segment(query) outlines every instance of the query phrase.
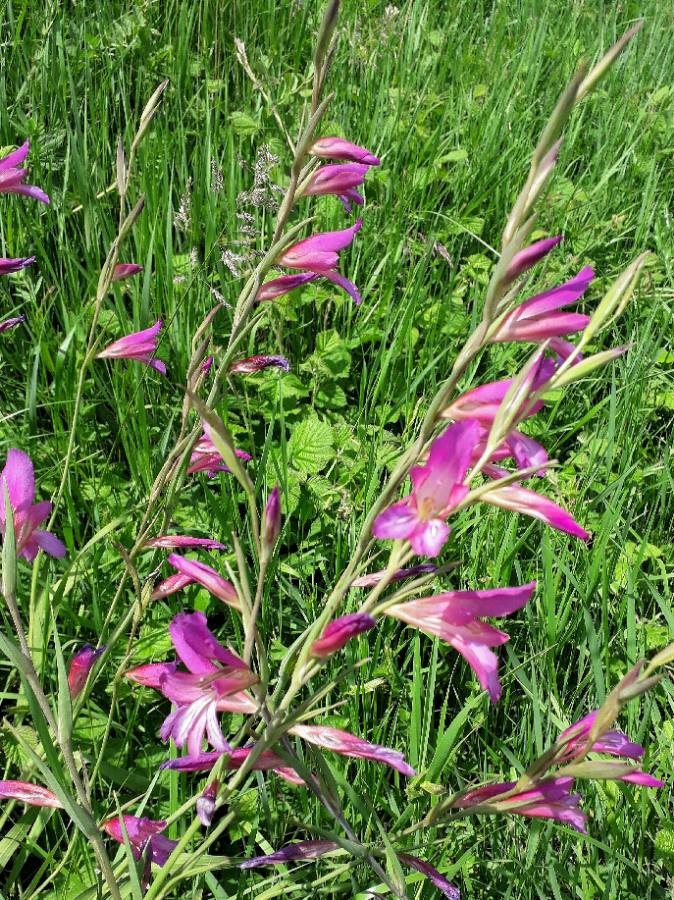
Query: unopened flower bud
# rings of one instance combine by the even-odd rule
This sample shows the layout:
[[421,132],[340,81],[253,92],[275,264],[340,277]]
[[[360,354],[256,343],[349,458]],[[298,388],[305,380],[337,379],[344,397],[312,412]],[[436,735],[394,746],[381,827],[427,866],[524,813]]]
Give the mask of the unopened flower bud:
[[104,651],[106,647],[103,646],[96,649],[89,645],[85,645],[71,660],[68,673],[68,682],[72,699],[75,699],[82,691],[86,683],[90,671],[95,661]]
[[320,638],[312,643],[310,651],[311,656],[319,658],[325,658],[342,649],[350,639],[372,628],[376,625],[375,619],[367,613],[353,613],[341,617],[329,623],[324,630]]
[[264,512],[263,527],[262,532],[264,549],[271,554],[279,535],[281,527],[281,506],[279,489],[277,484],[274,488],[268,498]]
[[196,814],[204,827],[210,827],[215,812],[217,795],[221,783],[216,779],[207,785],[196,803]]

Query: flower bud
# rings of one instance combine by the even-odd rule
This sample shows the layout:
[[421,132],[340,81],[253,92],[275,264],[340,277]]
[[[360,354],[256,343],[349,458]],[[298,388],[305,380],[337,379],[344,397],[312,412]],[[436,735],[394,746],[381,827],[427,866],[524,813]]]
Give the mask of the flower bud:
[[320,638],[313,642],[310,649],[310,655],[319,658],[325,658],[342,649],[351,638],[372,628],[376,625],[375,619],[367,613],[353,613],[341,617],[329,623],[324,630]]
[[204,827],[209,827],[212,822],[216,807],[215,803],[220,785],[220,783],[217,779],[208,784],[196,802],[196,814]]
[[87,644],[71,659],[68,674],[68,682],[72,699],[75,699],[82,691],[86,683],[90,671],[95,661],[104,651],[106,647],[103,646],[96,649]]
[[264,513],[262,533],[264,547],[267,553],[271,553],[277,541],[281,527],[281,506],[279,489],[277,484],[274,488],[268,498]]

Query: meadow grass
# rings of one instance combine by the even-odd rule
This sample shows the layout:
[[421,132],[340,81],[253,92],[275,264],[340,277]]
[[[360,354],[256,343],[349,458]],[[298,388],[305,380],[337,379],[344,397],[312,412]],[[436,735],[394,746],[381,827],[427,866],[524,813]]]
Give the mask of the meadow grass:
[[[422,776],[406,785],[375,766],[306,754],[342,796],[350,821],[364,842],[412,823],[438,790],[517,776],[567,725],[598,704],[629,666],[674,639],[672,421],[673,415],[672,256],[674,6],[661,2],[403,2],[345,1],[330,88],[336,93],[321,132],[344,134],[382,156],[366,187],[365,224],[342,266],[362,289],[363,305],[314,284],[276,303],[247,343],[249,353],[286,353],[294,371],[231,381],[217,410],[255,462],[251,469],[261,494],[279,480],[286,510],[281,560],[268,583],[261,616],[275,661],[316,614],[349,555],[360,522],[386,471],[414,435],[435,389],[475,323],[503,223],[525,175],[537,135],[580,56],[597,57],[641,14],[645,27],[596,92],[574,114],[537,225],[541,234],[564,233],[564,244],[534,276],[537,289],[592,263],[598,274],[584,302],[590,308],[611,280],[644,248],[655,254],[635,298],[602,346],[634,342],[629,354],[564,393],[535,418],[532,428],[562,465],[550,477],[553,492],[594,535],[588,548],[524,519],[481,509],[463,515],[444,558],[459,560],[453,584],[480,588],[538,578],[536,597],[510,625],[511,642],[501,651],[504,697],[495,709],[453,650],[388,622],[346,652],[350,661],[369,656],[346,694],[332,693],[331,723],[403,750]],[[263,143],[282,159],[272,175],[284,180],[289,151],[269,106],[236,59],[234,37],[244,41],[251,67],[292,136],[311,89],[309,68],[320,3],[267,0],[41,5],[5,0],[0,75],[0,147],[31,139],[32,180],[53,197],[49,208],[3,196],[0,226],[4,256],[37,254],[36,266],[1,283],[3,315],[26,314],[27,324],[1,337],[1,448],[21,447],[34,459],[43,498],[56,490],[63,470],[77,380],[100,266],[117,225],[114,173],[117,138],[129,142],[144,102],[162,78],[170,82],[150,133],[140,148],[133,193],[146,203],[122,256],[146,266],[140,278],[115,287],[101,320],[111,339],[164,318],[160,355],[170,367],[167,383],[140,365],[98,362],[87,376],[71,466],[54,528],[70,548],[66,562],[43,562],[34,580],[20,567],[20,594],[45,684],[55,686],[54,623],[67,656],[80,643],[109,637],[109,606],[124,565],[114,542],[131,543],[156,474],[178,428],[191,336],[219,293],[232,304],[242,283],[221,262],[222,249],[240,252],[237,195],[251,187],[254,156]],[[585,789],[589,837],[546,823],[472,818],[425,834],[419,852],[475,898],[663,898],[671,895],[674,842],[671,790],[647,791],[607,783]],[[375,878],[364,866],[315,863],[249,874],[224,865],[331,825],[311,796],[258,775],[238,800],[238,820],[207,858],[212,870],[175,888],[175,897],[365,897]],[[120,681],[110,713],[111,679],[127,648],[121,639],[77,721],[75,736],[90,769],[97,767],[94,795],[100,816],[147,794],[146,814],[166,818],[193,794],[197,780],[156,771],[168,750],[156,737],[168,703]],[[96,878],[87,844],[48,810],[0,810],[0,879],[7,897],[83,897]],[[246,539],[247,521],[230,478],[189,480],[175,512],[175,528],[229,541],[233,529]],[[667,681],[621,719],[623,729],[647,746],[646,768],[672,781],[672,687]],[[203,609],[236,646],[238,623],[204,593],[192,590],[150,607],[131,657],[135,663],[168,657],[168,618],[182,608]],[[509,344],[482,357],[461,385],[512,375],[524,358],[523,348]],[[1,661],[4,714],[26,713],[14,671]],[[0,736],[9,779],[27,759],[8,731]],[[338,203],[315,204],[320,227],[345,227]],[[409,897],[432,897],[434,890],[415,875],[406,877]],[[192,221],[179,229],[173,219],[189,189]],[[116,622],[134,600],[131,586],[111,614]],[[262,248],[270,229],[263,213],[254,211]],[[227,342],[228,314],[216,319],[216,341]],[[147,555],[138,563],[144,579],[161,558]],[[213,164],[222,172],[222,189],[214,191]]]

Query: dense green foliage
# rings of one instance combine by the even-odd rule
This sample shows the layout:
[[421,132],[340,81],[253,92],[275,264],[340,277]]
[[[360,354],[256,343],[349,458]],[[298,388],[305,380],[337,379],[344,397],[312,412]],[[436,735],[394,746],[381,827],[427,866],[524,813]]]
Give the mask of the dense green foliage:
[[[598,276],[582,303],[589,308],[614,276],[645,248],[656,254],[629,309],[601,346],[635,342],[627,356],[570,389],[534,419],[530,430],[561,463],[547,487],[594,535],[588,548],[539,524],[482,507],[461,517],[442,560],[461,562],[439,585],[488,587],[538,578],[536,598],[508,625],[512,641],[501,651],[504,697],[494,709],[467,667],[451,649],[389,621],[348,648],[348,658],[371,657],[325,720],[404,751],[421,776],[407,784],[378,767],[332,757],[325,764],[363,841],[415,820],[436,792],[518,773],[570,723],[598,704],[631,663],[674,639],[672,422],[673,418],[672,257],[674,8],[669,3],[441,2],[344,2],[341,42],[329,86],[336,94],[321,132],[345,135],[379,153],[383,164],[368,177],[364,226],[341,266],[364,293],[360,309],[323,281],[271,304],[245,353],[286,353],[293,370],[232,379],[218,408],[240,446],[255,457],[249,468],[261,493],[279,480],[286,514],[279,561],[270,579],[261,614],[275,660],[316,613],[350,551],[359,523],[385,472],[412,437],[429,400],[475,321],[505,217],[524,179],[537,134],[580,56],[596,57],[641,13],[646,27],[599,88],[574,114],[534,237],[563,231],[565,242],[536,273],[532,286],[541,289],[591,263]],[[8,0],[2,4],[3,56],[0,71],[0,147],[31,139],[31,179],[53,197],[49,208],[12,197],[0,197],[3,256],[37,255],[37,265],[0,283],[3,316],[23,313],[29,322],[0,337],[1,448],[24,448],[35,461],[41,499],[57,488],[66,451],[75,390],[99,270],[118,223],[114,175],[117,138],[130,142],[143,103],[162,78],[171,81],[140,155],[132,196],[146,195],[146,206],[121,257],[146,266],[140,278],[114,286],[102,320],[111,339],[164,318],[160,356],[169,364],[169,381],[140,365],[99,361],[87,377],[72,469],[53,527],[70,548],[66,561],[43,561],[35,578],[20,565],[20,596],[46,684],[57,684],[53,631],[55,618],[66,656],[82,642],[104,639],[133,598],[132,585],[111,612],[110,605],[124,564],[114,542],[130,545],[153,479],[178,428],[191,337],[219,292],[232,304],[242,283],[220,260],[223,249],[241,253],[241,211],[255,214],[258,250],[269,240],[268,215],[236,201],[252,184],[252,166],[263,143],[281,158],[271,177],[284,185],[289,151],[269,106],[236,59],[235,36],[244,42],[251,68],[292,135],[310,90],[309,64],[320,4],[305,0],[120,2],[38,5]],[[610,785],[586,786],[589,838],[555,825],[508,819],[466,819],[452,829],[426,833],[421,853],[473,897],[665,898],[671,891],[674,831],[669,792]],[[96,778],[93,792],[100,817],[148,793],[147,814],[165,818],[192,794],[196,778],[155,772],[168,751],[156,735],[169,703],[119,680],[109,718],[113,676],[127,649],[122,637],[76,723],[75,742]],[[74,897],[95,880],[87,844],[52,811],[0,809],[0,879],[10,896]],[[374,876],[365,867],[319,863],[251,874],[221,867],[177,891],[181,897],[361,897]],[[308,834],[303,823],[331,827],[312,798],[272,777],[256,777],[240,799],[240,819],[213,851],[239,859]],[[233,529],[246,540],[245,510],[230,477],[189,479],[175,512],[175,530],[229,540]],[[168,657],[167,622],[181,608],[207,610],[220,635],[238,644],[238,622],[204,592],[191,589],[150,607],[131,657],[135,663]],[[646,768],[672,782],[671,687],[667,682],[622,717],[624,730],[647,746]],[[464,385],[513,374],[527,351],[512,344],[485,355]],[[15,674],[3,660],[0,671],[2,710],[25,709]],[[0,732],[5,778],[19,777],[27,763],[9,732]],[[340,205],[333,199],[310,203],[320,228],[345,227]],[[178,228],[173,220],[191,183],[191,222]],[[434,896],[417,873],[407,879],[410,897]],[[140,578],[148,578],[163,556],[148,554],[139,561]],[[228,311],[215,319],[215,343],[227,341]]]

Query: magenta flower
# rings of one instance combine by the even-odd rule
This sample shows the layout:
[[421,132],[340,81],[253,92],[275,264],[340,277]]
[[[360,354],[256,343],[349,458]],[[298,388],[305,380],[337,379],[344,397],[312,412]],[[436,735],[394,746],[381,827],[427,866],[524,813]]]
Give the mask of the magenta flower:
[[504,317],[494,334],[489,338],[493,342],[522,341],[540,342],[548,339],[582,331],[590,321],[590,317],[586,315],[559,311],[564,307],[575,302],[582,296],[594,277],[594,271],[587,265],[574,278],[565,283],[533,297],[518,306]]
[[479,439],[481,430],[479,423],[473,418],[450,425],[432,444],[426,465],[414,467],[409,474],[414,488],[409,496],[389,507],[376,518],[372,530],[374,536],[381,539],[408,539],[415,553],[432,557],[437,556],[449,537],[450,529],[444,520],[467,494],[470,489],[463,482],[468,470],[474,447]]
[[305,239],[290,247],[278,258],[277,263],[288,268],[303,269],[327,278],[350,294],[355,303],[359,305],[362,299],[355,285],[336,271],[339,260],[339,252],[350,244],[362,225],[360,218],[349,228],[337,231],[320,233]]
[[8,800],[14,800],[34,806],[56,808],[63,808],[63,805],[53,792],[42,786],[22,781],[8,780],[0,780],[0,798]]
[[202,792],[196,803],[196,813],[201,822],[204,827],[210,827],[215,813],[216,807],[217,794],[221,783],[216,779],[208,784]]
[[97,358],[126,359],[134,360],[153,368],[162,374],[166,375],[166,366],[164,362],[155,358],[154,355],[157,351],[157,337],[162,327],[162,321],[158,320],[152,327],[130,334],[112,343],[97,355]]
[[[206,471],[209,477],[215,477],[216,473],[220,471],[225,472],[231,471],[228,466],[224,463],[220,454],[210,437],[204,433],[195,446],[190,458],[190,463],[187,470],[187,474],[193,474],[200,471]],[[244,461],[249,461],[252,457],[244,451],[237,449],[235,451],[236,456]]]
[[376,166],[380,165],[380,160],[366,149],[339,137],[322,137],[315,142],[309,151],[315,156],[321,158],[344,160],[360,163],[370,166]]
[[203,362],[201,366],[201,370],[204,375],[208,375],[212,367],[215,358],[211,355],[206,358]]
[[286,846],[270,854],[251,858],[238,865],[242,869],[250,869],[270,865],[275,865],[298,860],[306,861],[315,859],[339,848],[339,844],[329,840],[307,840]]
[[374,744],[340,729],[324,726],[295,725],[288,731],[308,742],[341,755],[375,761],[389,766],[404,775],[409,776],[416,775],[415,771],[406,761],[403,754],[398,751],[389,748]]
[[125,673],[125,677],[141,685],[153,688],[159,690],[163,679],[168,675],[176,673],[178,667],[176,662],[159,662],[140,665],[129,670]]
[[290,371],[290,363],[286,357],[278,355],[258,355],[243,359],[237,360],[230,365],[229,372],[233,374],[253,374],[271,367],[280,368],[286,372]]
[[[437,571],[437,567],[433,564],[421,564],[415,566],[397,570],[390,579],[391,583],[420,575],[431,574]],[[366,588],[376,586],[383,578],[388,573],[385,569],[370,574],[358,577],[352,581],[350,586],[353,588]]]
[[0,275],[10,274],[19,271],[35,262],[36,257],[33,256],[28,258],[0,258]]
[[[521,513],[538,519],[553,528],[586,541],[590,540],[590,535],[576,522],[570,514],[548,498],[533,491],[516,484],[510,484],[489,491],[482,495],[481,499],[490,504],[509,511]],[[485,465],[485,473],[497,479],[508,473]]]
[[0,475],[0,533],[5,537],[6,519],[4,487],[6,485],[12,511],[17,554],[32,562],[40,548],[53,557],[63,557],[66,553],[66,549],[62,542],[52,533],[40,530],[37,528],[51,512],[51,502],[45,501],[34,504],[35,486],[33,463],[27,453],[11,448],[7,454],[6,464]]
[[276,544],[281,530],[282,514],[279,488],[277,484],[271,492],[266,502],[262,526],[263,545],[271,552]]
[[225,550],[226,546],[220,542],[210,539],[179,535],[162,535],[147,541],[144,546],[146,548],[180,549],[197,547],[212,550]]
[[506,280],[511,281],[536,264],[561,242],[563,236],[559,235],[554,237],[537,241],[516,253],[506,271]]
[[26,315],[22,315],[17,317],[7,319],[1,322],[0,323],[0,333],[8,330],[26,321]]
[[[456,421],[472,418],[477,420],[484,426],[491,426],[505,398],[513,383],[513,379],[508,378],[478,386],[468,391],[462,395],[443,411],[442,417]],[[555,371],[556,366],[552,359],[541,358],[540,363],[532,373],[530,393],[534,393],[550,380]],[[523,402],[524,418],[532,416],[544,406],[543,401],[539,400],[527,410],[528,401]]]
[[480,811],[509,813],[536,818],[547,818],[566,823],[579,832],[585,833],[586,816],[580,808],[580,795],[570,793],[575,779],[568,777],[545,779],[535,788],[523,791],[501,800],[499,796],[515,788],[515,782],[490,785],[469,791],[453,802],[452,807],[459,809],[479,806]]
[[338,196],[346,211],[350,212],[352,202],[363,206],[363,198],[356,188],[363,184],[365,176],[369,169],[368,165],[356,163],[346,163],[348,164],[324,165],[317,169],[310,177],[306,188],[302,192],[302,196],[334,194]]
[[275,300],[278,297],[286,294],[300,286],[314,280],[318,277],[315,273],[310,272],[296,275],[285,275],[269,280],[260,287],[256,299],[258,302]]
[[[239,769],[253,750],[253,746],[239,748],[228,748],[224,751],[204,752],[166,761],[159,766],[163,770],[168,770],[184,772],[195,772],[210,771],[218,760],[225,754],[228,758],[226,767],[229,771]],[[287,765],[281,756],[270,750],[264,750],[258,757],[253,765],[253,769],[259,771],[279,770]]]
[[640,745],[631,741],[625,734],[617,730],[610,730],[604,733],[594,741],[591,747],[587,747],[587,739],[596,719],[598,710],[594,710],[562,732],[557,739],[557,745],[564,748],[557,760],[565,762],[575,758],[580,754],[589,751],[605,753],[616,756],[620,756],[639,761],[644,754],[644,748]]
[[[489,458],[492,463],[511,458],[515,460],[518,469],[524,469],[537,466],[538,470],[535,474],[545,476],[548,457],[546,449],[534,439],[515,429],[508,433],[503,443],[495,449]],[[493,479],[498,479],[510,474],[509,471],[493,465],[486,465],[483,473]],[[488,432],[483,430],[480,442],[476,445],[471,462],[474,464],[480,458],[487,445]]]
[[148,848],[150,860],[160,866],[164,865],[179,842],[169,839],[160,833],[167,827],[167,822],[163,820],[153,820],[146,818],[129,815],[124,815],[113,817],[102,823],[101,827],[112,839],[121,844],[125,844],[125,831],[134,856],[138,861]]
[[133,276],[143,271],[143,266],[135,263],[121,263],[116,265],[113,271],[112,281],[120,281]]
[[482,688],[488,692],[492,703],[500,699],[501,687],[498,676],[498,657],[488,648],[499,646],[507,642],[510,636],[481,620],[485,617],[509,615],[523,607],[531,597],[536,586],[536,581],[520,586],[477,591],[454,591],[397,604],[386,609],[386,613],[448,643],[462,655],[476,674]]
[[237,609],[240,609],[240,602],[234,586],[208,565],[195,560],[189,560],[175,553],[168,555],[167,561],[181,574],[190,578],[223,602]]
[[318,639],[313,642],[310,648],[310,655],[317,658],[326,658],[339,651],[354,637],[375,627],[377,621],[367,613],[352,613],[338,618],[327,625]]
[[84,688],[90,671],[97,658],[105,651],[105,646],[95,648],[87,644],[71,658],[68,674],[68,682],[72,699],[76,698]]
[[27,139],[23,145],[0,160],[0,193],[12,193],[25,195],[48,205],[50,200],[46,193],[38,187],[24,183],[27,176],[27,170],[19,167],[24,161],[29,151],[30,144]]
[[453,885],[439,872],[432,866],[428,863],[414,856],[404,853],[399,853],[398,858],[404,864],[424,874],[429,880],[440,892],[444,896],[452,900],[460,900],[460,891]]
[[160,731],[161,740],[168,741],[171,737],[178,748],[187,745],[189,756],[199,755],[205,735],[213,747],[221,752],[227,751],[229,746],[220,729],[217,715],[227,697],[239,693],[257,681],[257,677],[240,658],[220,644],[208,628],[206,617],[202,612],[177,614],[171,622],[169,629],[177,655],[188,671],[168,671],[159,675],[159,691],[177,706],[165,720]]
[[151,595],[151,600],[155,600],[162,599],[175,593],[194,583],[194,578],[181,573],[176,573],[163,580],[154,589]]

